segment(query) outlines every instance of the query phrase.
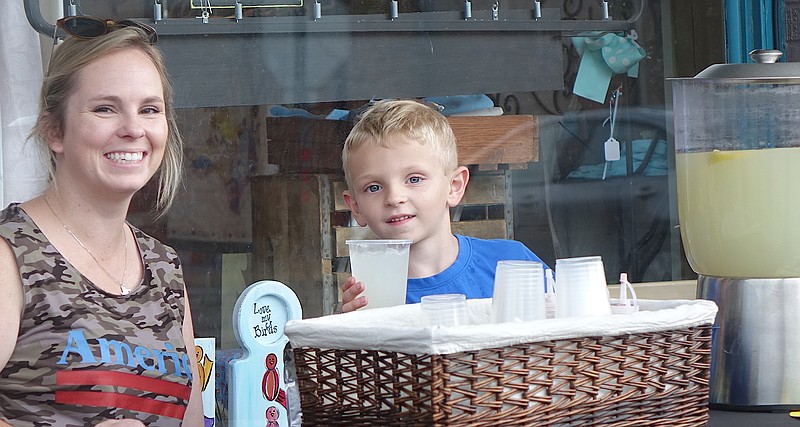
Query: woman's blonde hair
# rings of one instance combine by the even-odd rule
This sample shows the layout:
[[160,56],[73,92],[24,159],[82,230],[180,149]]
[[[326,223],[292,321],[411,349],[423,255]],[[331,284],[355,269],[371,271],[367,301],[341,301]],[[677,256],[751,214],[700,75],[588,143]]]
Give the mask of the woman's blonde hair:
[[61,135],[64,128],[65,110],[68,99],[75,89],[78,73],[90,63],[111,53],[125,49],[139,49],[151,60],[158,72],[162,84],[168,130],[168,134],[164,157],[159,172],[159,189],[155,207],[156,212],[161,215],[170,207],[180,186],[183,164],[183,142],[176,123],[172,97],[173,93],[162,54],[158,48],[151,44],[147,35],[140,29],[133,27],[122,27],[95,38],[81,39],[69,36],[54,51],[42,84],[38,119],[29,136],[37,140],[48,154],[48,164],[50,180],[54,178],[57,163],[55,155],[47,145],[47,134]]
[[414,100],[387,100],[377,102],[363,112],[346,139],[342,154],[342,161],[345,178],[349,184],[349,169],[348,160],[350,153],[364,146],[377,146],[385,148],[389,148],[398,142],[397,135],[424,145],[429,145],[442,165],[445,174],[458,168],[458,159],[456,139],[447,119],[433,107]]

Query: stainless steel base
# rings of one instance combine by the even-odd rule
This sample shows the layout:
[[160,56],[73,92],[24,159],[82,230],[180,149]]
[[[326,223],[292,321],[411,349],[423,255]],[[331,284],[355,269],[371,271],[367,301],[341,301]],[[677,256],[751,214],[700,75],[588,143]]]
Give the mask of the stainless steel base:
[[800,406],[800,278],[772,279],[736,279],[713,277],[700,275],[698,279],[698,297],[716,302],[719,308],[712,340],[712,357],[710,395],[710,405],[718,409],[767,411],[784,410],[797,410]]

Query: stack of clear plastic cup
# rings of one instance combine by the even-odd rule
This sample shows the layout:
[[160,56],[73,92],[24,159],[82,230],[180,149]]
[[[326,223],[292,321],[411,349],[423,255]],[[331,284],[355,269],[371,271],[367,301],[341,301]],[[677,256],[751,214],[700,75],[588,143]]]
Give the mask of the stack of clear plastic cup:
[[556,317],[560,318],[593,315],[602,315],[611,314],[610,300],[601,256],[584,257],[557,259],[556,264]]
[[439,294],[424,296],[421,299],[421,309],[427,325],[432,326],[460,326],[468,324],[468,320],[466,306],[466,298],[464,294]]
[[504,260],[497,263],[494,286],[491,316],[491,322],[496,323],[537,320],[546,318],[545,301],[545,287],[544,266],[540,263],[533,261],[518,261]]

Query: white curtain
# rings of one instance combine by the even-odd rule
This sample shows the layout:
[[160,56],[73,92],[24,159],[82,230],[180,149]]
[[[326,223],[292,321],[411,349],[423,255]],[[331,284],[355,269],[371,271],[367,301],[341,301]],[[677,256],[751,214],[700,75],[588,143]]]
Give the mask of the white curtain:
[[0,52],[0,210],[12,202],[26,200],[40,193],[46,184],[47,177],[44,159],[35,140],[27,140],[27,136],[36,119],[38,112],[38,97],[43,74],[39,34],[29,25],[24,11],[23,2],[19,0],[5,0],[0,3]]

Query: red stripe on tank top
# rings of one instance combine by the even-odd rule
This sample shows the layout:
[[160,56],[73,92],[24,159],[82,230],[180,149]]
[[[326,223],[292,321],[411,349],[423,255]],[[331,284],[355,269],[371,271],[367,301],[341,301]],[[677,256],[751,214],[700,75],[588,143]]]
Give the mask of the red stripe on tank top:
[[150,398],[139,397],[110,392],[92,391],[56,391],[56,402],[62,404],[70,404],[99,407],[116,408],[132,410],[178,419],[182,419],[185,413],[186,407],[182,405],[158,401]]
[[67,371],[57,371],[56,385],[98,385],[117,386],[135,389],[148,392],[177,397],[181,399],[188,400],[192,391],[189,386],[169,381],[146,377],[139,375],[130,373],[107,371],[83,370],[71,370]]

